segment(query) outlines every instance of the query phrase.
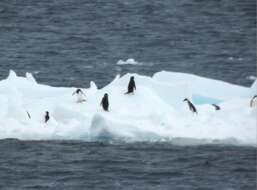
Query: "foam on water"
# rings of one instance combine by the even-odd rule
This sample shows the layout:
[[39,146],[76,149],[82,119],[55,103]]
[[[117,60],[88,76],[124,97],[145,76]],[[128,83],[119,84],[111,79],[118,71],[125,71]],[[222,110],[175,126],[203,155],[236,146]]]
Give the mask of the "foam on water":
[[[0,138],[16,138],[29,140],[60,139],[76,139],[88,141],[103,140],[140,141],[169,141],[180,144],[219,143],[256,144],[256,108],[250,108],[249,101],[256,92],[256,82],[249,88],[235,85],[220,81],[205,78],[189,74],[169,72],[158,72],[152,77],[143,76],[134,74],[137,86],[137,92],[133,95],[124,95],[131,73],[122,77],[118,76],[108,85],[102,89],[98,89],[94,82],[90,82],[90,88],[82,89],[86,94],[86,102],[78,103],[72,94],[77,88],[53,87],[37,83],[32,74],[27,73],[25,77],[17,77],[14,71],[10,71],[9,78],[0,81]],[[99,104],[102,97],[105,92],[109,93],[110,112],[103,112]],[[183,101],[186,97],[192,100],[198,110],[198,115],[193,115]],[[46,125],[43,121],[43,117],[46,110],[50,112],[51,119]],[[221,111],[215,111],[211,103],[219,103]],[[27,114],[27,110],[31,116],[30,120]]]

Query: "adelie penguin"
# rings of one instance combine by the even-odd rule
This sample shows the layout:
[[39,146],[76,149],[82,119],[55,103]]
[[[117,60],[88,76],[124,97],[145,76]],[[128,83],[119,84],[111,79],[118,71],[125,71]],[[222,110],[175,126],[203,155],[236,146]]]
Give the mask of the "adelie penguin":
[[47,123],[48,122],[50,118],[49,113],[47,110],[45,113],[44,122]]
[[218,110],[216,111],[220,110],[220,106],[216,105],[217,104],[212,104],[212,106],[214,106],[215,110]]
[[250,103],[250,107],[255,108],[253,107],[257,107],[257,95],[256,95],[251,99]]
[[197,114],[197,110],[193,104],[186,98],[182,101],[188,102],[187,103],[189,107],[190,111],[192,111],[192,112]]
[[75,95],[75,93],[77,97],[77,101],[75,102],[80,103],[86,101],[85,99],[86,95],[84,93],[81,89],[77,89],[75,92],[74,91],[72,95]]
[[136,86],[134,78],[134,76],[131,76],[130,79],[128,86],[128,89],[126,93],[124,94],[131,94],[132,93],[133,95],[134,91],[135,89],[136,91]]
[[100,104],[104,110],[105,111],[109,111],[109,104],[108,95],[109,94],[105,93],[104,96],[101,101],[101,104]]
[[31,119],[31,116],[29,112],[27,111],[26,111],[28,118]]

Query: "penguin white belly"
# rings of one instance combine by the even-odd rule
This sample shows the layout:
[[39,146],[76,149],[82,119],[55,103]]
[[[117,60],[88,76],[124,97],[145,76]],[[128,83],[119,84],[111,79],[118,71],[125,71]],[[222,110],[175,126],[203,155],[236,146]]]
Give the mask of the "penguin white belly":
[[251,107],[253,108],[257,108],[257,98],[254,98],[251,102]]
[[84,97],[82,93],[78,93],[77,96],[77,101],[78,103],[83,102],[85,101]]

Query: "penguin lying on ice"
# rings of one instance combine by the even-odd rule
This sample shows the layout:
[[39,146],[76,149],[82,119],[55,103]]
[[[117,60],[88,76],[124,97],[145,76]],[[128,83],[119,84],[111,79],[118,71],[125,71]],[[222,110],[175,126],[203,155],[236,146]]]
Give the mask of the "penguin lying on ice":
[[213,104],[211,105],[215,107],[215,111],[216,109],[217,111],[220,110],[220,106],[216,105],[217,104]]

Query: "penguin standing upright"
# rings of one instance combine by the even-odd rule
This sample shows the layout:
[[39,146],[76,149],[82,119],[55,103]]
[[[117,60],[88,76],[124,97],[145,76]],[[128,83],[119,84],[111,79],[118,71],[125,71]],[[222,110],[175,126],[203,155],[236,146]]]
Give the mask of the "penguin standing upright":
[[251,107],[254,108],[252,107],[257,107],[257,95],[256,95],[251,99],[250,103],[250,107]]
[[134,76],[131,76],[130,79],[128,86],[128,90],[125,94],[135,93],[134,92],[135,89],[136,91],[136,86],[134,78]]
[[77,103],[80,103],[86,101],[85,99],[86,95],[84,93],[81,89],[77,89],[72,95],[75,95],[76,93],[77,99]]
[[192,112],[197,114],[197,111],[194,105],[186,98],[182,101],[186,101],[188,104],[190,111],[192,111]]
[[45,117],[44,120],[46,124],[50,118],[49,113],[47,110],[45,113]]
[[104,111],[109,111],[109,104],[108,95],[109,94],[105,93],[103,99],[102,97],[101,106],[103,107]]

